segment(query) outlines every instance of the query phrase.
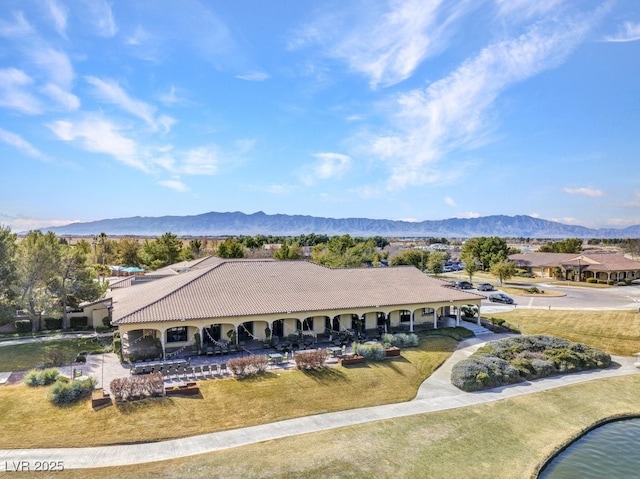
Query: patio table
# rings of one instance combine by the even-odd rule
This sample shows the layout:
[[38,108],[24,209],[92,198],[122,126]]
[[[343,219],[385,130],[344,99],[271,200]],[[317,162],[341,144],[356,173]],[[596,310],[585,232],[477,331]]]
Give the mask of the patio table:
[[272,359],[274,364],[279,364],[281,363],[283,359],[283,355],[279,353],[270,353],[269,355],[268,353],[268,358]]

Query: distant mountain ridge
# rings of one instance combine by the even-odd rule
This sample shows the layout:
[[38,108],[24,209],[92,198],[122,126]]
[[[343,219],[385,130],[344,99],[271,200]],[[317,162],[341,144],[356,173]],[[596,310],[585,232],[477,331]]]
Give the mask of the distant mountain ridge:
[[405,237],[449,237],[464,238],[484,236],[542,238],[636,238],[640,237],[640,224],[621,229],[609,228],[595,229],[545,220],[524,215],[512,216],[497,215],[466,219],[456,218],[415,222],[379,219],[353,218],[338,219],[300,215],[268,214],[261,212],[250,214],[239,212],[210,212],[204,214],[189,216],[132,217],[73,223],[63,226],[43,228],[42,231],[51,231],[59,235],[82,236],[93,236],[102,232],[112,236],[134,235],[139,236],[158,236],[168,232],[181,236],[267,235],[295,236],[310,233],[334,235]]

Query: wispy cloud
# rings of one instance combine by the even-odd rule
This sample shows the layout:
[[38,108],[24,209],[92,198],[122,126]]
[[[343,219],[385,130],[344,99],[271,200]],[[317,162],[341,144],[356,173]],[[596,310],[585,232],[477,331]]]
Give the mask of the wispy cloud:
[[8,38],[22,38],[33,33],[33,29],[24,17],[24,15],[20,12],[14,12],[13,17],[14,15],[15,22],[10,22],[0,19],[0,36]]
[[112,37],[116,35],[118,28],[110,5],[105,0],[93,0],[85,4],[88,9],[87,21],[93,26],[96,34],[103,37]]
[[313,155],[316,159],[316,163],[311,166],[311,171],[302,176],[302,180],[304,184],[309,185],[313,184],[317,180],[325,180],[342,176],[350,167],[351,163],[351,158],[347,155],[336,153],[325,152],[323,153],[317,153]]
[[23,113],[32,115],[42,113],[42,106],[39,100],[28,89],[33,82],[32,78],[22,71],[14,68],[0,69],[0,106],[17,110]]
[[612,42],[629,42],[636,41],[640,40],[640,23],[633,22],[627,21],[620,27],[615,35],[605,37],[605,41]]
[[1,141],[15,148],[25,155],[38,159],[45,160],[49,159],[44,154],[19,135],[0,128],[0,141]]
[[585,187],[572,188],[566,187],[562,189],[566,193],[572,195],[578,195],[592,197],[600,197],[604,196],[604,192],[598,189]]
[[56,102],[58,105],[62,106],[65,110],[70,111],[74,111],[80,109],[80,102],[79,98],[75,95],[71,93],[64,90],[57,85],[49,83],[43,87],[43,92]]
[[452,197],[448,196],[444,198],[444,200],[445,204],[452,207],[457,207],[457,205],[455,201]]
[[49,13],[54,23],[54,27],[59,35],[66,38],[67,18],[68,12],[66,7],[62,6],[55,0],[47,0],[46,3]]
[[[478,55],[465,61],[450,75],[429,85],[426,89],[417,89],[397,96],[391,110],[398,132],[394,135],[385,135],[370,139],[370,151],[390,165],[392,172],[389,188],[401,188],[408,185],[418,185],[440,180],[445,170],[436,169],[435,164],[447,154],[482,144],[483,138],[492,126],[486,117],[499,95],[512,84],[525,80],[543,71],[559,65],[580,43],[594,23],[594,18],[572,18],[565,21],[536,22],[518,37],[494,43],[481,50]],[[446,169],[447,174],[455,174],[450,163]]]
[[218,171],[218,154],[215,148],[210,147],[208,148],[202,147],[200,148],[192,149],[188,151],[182,156],[179,171],[185,174],[194,175],[215,175]]
[[145,172],[150,172],[149,168],[143,160],[140,149],[134,140],[123,135],[120,127],[106,119],[99,116],[91,116],[77,121],[65,120],[58,120],[48,125],[52,132],[61,140],[75,143],[84,150],[91,152],[109,155],[122,163]]
[[172,118],[167,116],[155,117],[156,108],[142,101],[131,98],[115,80],[105,80],[92,76],[85,76],[87,82],[94,86],[97,97],[104,102],[114,104],[129,113],[143,120],[156,131],[161,125],[165,132],[169,131],[174,122]]
[[506,18],[510,21],[517,20],[525,20],[545,14],[553,10],[564,2],[564,0],[537,0],[532,2],[531,0],[495,0],[495,5],[500,17]]
[[270,78],[270,75],[264,72],[258,71],[254,71],[246,74],[238,75],[237,74],[236,78],[248,81],[261,82],[266,80]]
[[189,189],[182,181],[174,179],[175,180],[164,180],[158,181],[158,184],[167,188],[180,192],[185,192],[189,191]]
[[472,7],[474,2],[465,1],[457,2],[454,7],[441,0],[426,2],[422,0],[390,0],[382,10],[367,2],[360,4],[358,9],[345,9],[342,14],[333,13],[322,17],[300,29],[290,43],[290,48],[298,48],[310,44],[320,44],[324,55],[344,61],[351,70],[367,77],[371,88],[384,87],[396,84],[410,77],[424,59],[441,51],[449,35],[449,30],[458,18],[465,14]]
[[62,226],[78,221],[79,220],[51,219],[41,218],[25,216],[26,215],[8,215],[0,212],[0,224],[9,226],[13,232],[19,232],[42,229],[47,227]]

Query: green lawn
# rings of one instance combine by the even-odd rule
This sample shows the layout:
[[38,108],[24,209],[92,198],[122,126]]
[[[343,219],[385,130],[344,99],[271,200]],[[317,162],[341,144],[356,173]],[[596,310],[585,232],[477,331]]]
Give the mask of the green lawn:
[[546,334],[560,337],[577,342],[582,342],[615,355],[630,356],[640,351],[640,314],[634,311],[579,311],[514,309],[508,312],[491,314],[492,317],[500,318],[517,327],[524,334]]
[[[403,350],[401,358],[377,362],[369,362],[365,366],[349,368],[333,367],[317,372],[290,371],[279,374],[271,372],[257,378],[240,380],[233,379],[200,381],[201,397],[168,397],[113,406],[94,412],[86,402],[64,408],[55,407],[47,401],[47,387],[29,388],[23,385],[0,387],[1,430],[0,448],[83,446],[152,441],[181,437],[265,423],[307,415],[410,400],[414,397],[420,384],[451,355],[457,344],[452,338],[435,336],[422,338],[418,347]],[[38,434],[24,434],[24,431],[38,431]]]
[[[66,471],[63,477],[89,479],[105,479],[131,477],[139,479],[235,477],[248,478],[387,478],[506,479],[535,477],[538,467],[558,448],[601,419],[623,415],[640,415],[637,395],[640,385],[640,375],[595,381],[471,407],[419,415],[292,437],[233,449],[173,460],[125,467]],[[20,477],[42,477],[35,474]]]
[[[98,352],[103,350],[98,339],[94,338],[74,338],[72,339],[64,339],[34,342],[25,344],[0,346],[0,371],[22,371],[31,369],[44,362],[48,350],[55,350],[60,352],[68,363],[73,361],[78,353],[82,351],[91,352]],[[104,339],[105,343],[111,340]]]

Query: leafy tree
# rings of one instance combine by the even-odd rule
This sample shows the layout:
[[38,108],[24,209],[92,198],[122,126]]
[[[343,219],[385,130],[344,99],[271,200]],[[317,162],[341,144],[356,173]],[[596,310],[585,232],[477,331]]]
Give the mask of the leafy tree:
[[46,287],[51,278],[55,276],[60,260],[60,244],[53,232],[48,232],[46,235],[39,231],[30,231],[18,245],[17,258],[17,280],[16,284],[18,305],[29,313],[32,319],[36,319],[41,311],[53,308],[55,300],[49,292]]
[[236,240],[232,238],[228,238],[219,245],[216,253],[218,257],[225,258],[244,258],[244,249],[242,244]]
[[344,267],[359,267],[366,264],[377,265],[380,259],[380,254],[377,250],[374,241],[370,240],[357,241],[348,235],[333,236],[328,243],[321,243],[314,246],[312,252],[312,260],[317,263],[333,268]]
[[273,257],[280,260],[299,260],[302,256],[302,250],[298,243],[294,241],[290,245],[288,241],[282,243],[281,247],[274,252]]
[[441,274],[443,271],[443,264],[446,260],[448,256],[445,252],[439,251],[435,251],[429,255],[428,264],[428,268],[431,273],[437,275]]
[[508,259],[509,248],[505,240],[498,237],[480,237],[467,240],[464,244],[461,250],[461,258],[465,263],[465,270],[469,273],[466,266],[472,263],[477,263],[481,270],[488,272],[493,264]]
[[540,252],[566,253],[576,254],[582,252],[582,247],[583,241],[579,238],[571,238],[556,242],[551,242],[541,246],[538,250]]
[[140,252],[141,248],[137,239],[132,237],[126,237],[119,240],[118,247],[117,264],[128,267],[138,267],[141,265]]
[[63,329],[69,328],[67,312],[68,306],[77,307],[81,301],[86,300],[92,301],[98,299],[102,292],[99,284],[94,281],[93,270],[89,267],[87,255],[83,249],[64,245],[59,251],[57,267],[47,282],[47,290],[56,297],[58,304],[62,307]]
[[153,270],[175,263],[179,260],[183,248],[182,241],[174,234],[168,232],[152,241],[146,240],[142,246],[141,259],[142,263]]
[[14,291],[12,287],[17,279],[16,274],[16,257],[17,243],[16,245],[17,235],[12,233],[9,227],[0,226],[0,303],[14,298]]
[[428,259],[430,254],[429,251],[412,249],[402,251],[391,259],[390,264],[391,266],[408,265],[412,265],[419,269],[423,272],[426,268]]
[[202,241],[198,239],[194,239],[189,242],[188,248],[190,251],[194,259],[201,258],[203,255]]
[[500,285],[502,285],[504,280],[507,280],[514,276],[517,270],[517,268],[514,262],[505,260],[495,263],[491,267],[491,273],[495,276],[500,280]]

